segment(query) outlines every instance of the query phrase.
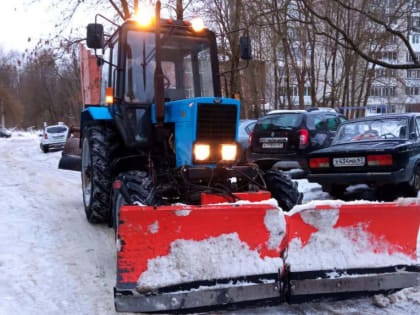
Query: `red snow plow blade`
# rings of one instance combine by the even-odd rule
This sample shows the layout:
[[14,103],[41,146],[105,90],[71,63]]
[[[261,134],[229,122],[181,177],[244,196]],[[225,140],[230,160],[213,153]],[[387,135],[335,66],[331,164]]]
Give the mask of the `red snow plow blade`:
[[420,219],[420,206],[412,204],[407,205],[389,204],[336,204],[328,203],[302,207],[286,215],[272,204],[239,202],[239,204],[223,204],[195,206],[178,206],[156,207],[125,206],[120,209],[120,223],[118,229],[118,261],[117,284],[115,290],[115,303],[117,311],[136,312],[177,311],[183,309],[206,309],[222,305],[262,302],[298,302],[321,296],[357,294],[393,290],[417,285],[418,267],[416,257],[416,245]]
[[289,303],[305,301],[309,299],[323,297],[330,295],[347,297],[352,295],[394,290],[418,285],[419,263],[417,256],[420,219],[420,205],[408,202],[394,203],[374,203],[360,204],[342,203],[333,201],[303,206],[301,211],[298,206],[287,218],[288,241],[287,246],[288,280],[287,298]]

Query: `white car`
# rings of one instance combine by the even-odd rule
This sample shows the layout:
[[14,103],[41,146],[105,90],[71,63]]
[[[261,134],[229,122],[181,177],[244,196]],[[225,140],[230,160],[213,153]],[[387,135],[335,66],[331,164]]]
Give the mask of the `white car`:
[[69,129],[66,125],[60,124],[61,125],[46,126],[44,127],[40,145],[42,152],[47,153],[51,149],[63,149],[66,142],[67,136]]

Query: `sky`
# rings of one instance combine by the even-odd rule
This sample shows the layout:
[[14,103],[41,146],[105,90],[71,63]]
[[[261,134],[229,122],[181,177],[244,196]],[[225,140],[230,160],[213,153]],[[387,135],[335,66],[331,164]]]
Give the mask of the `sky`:
[[[28,46],[32,47],[35,42],[42,36],[46,36],[54,26],[54,15],[50,14],[46,7],[45,3],[24,7],[24,0],[9,1],[1,0],[0,21],[0,28],[2,31],[0,37],[0,44],[5,51],[13,50],[24,51]],[[35,39],[28,42],[28,37]]]
[[[1,5],[0,14],[0,29],[2,30],[0,34],[0,48],[4,51],[16,50],[22,52],[27,48],[32,48],[40,38],[46,39],[50,33],[54,33],[56,29],[55,26],[60,21],[61,15],[61,9],[57,8],[55,9],[51,7],[51,1],[45,0],[32,0],[35,4],[27,4],[31,2],[30,0],[0,0]],[[72,21],[72,25],[84,26],[94,20],[95,12],[81,9]],[[28,38],[32,39],[28,43]]]

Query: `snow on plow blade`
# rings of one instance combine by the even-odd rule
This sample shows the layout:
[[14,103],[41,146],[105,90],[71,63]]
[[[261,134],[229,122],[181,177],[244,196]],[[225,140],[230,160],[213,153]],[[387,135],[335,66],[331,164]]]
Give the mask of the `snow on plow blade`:
[[367,294],[380,291],[389,291],[418,285],[420,272],[417,254],[417,247],[420,219],[420,205],[402,200],[396,203],[345,203],[337,201],[325,202],[316,202],[306,205],[297,207],[286,217],[288,233],[287,256],[288,273],[287,292],[287,299],[290,303],[307,301],[313,298],[326,297],[330,295],[341,297],[353,296],[357,294]]
[[115,302],[117,311],[134,312],[172,311],[188,308],[195,308],[257,300],[268,300],[280,297],[278,274],[283,268],[283,262],[280,256],[281,244],[285,234],[285,223],[283,213],[271,204],[227,205],[149,207],[127,206],[120,208],[120,223],[118,229],[118,237],[119,241],[117,283],[115,291]]
[[217,205],[152,207],[125,206],[120,209],[120,224],[118,230],[118,261],[117,284],[115,290],[115,303],[117,311],[134,312],[176,311],[183,309],[205,309],[220,305],[265,302],[299,302],[326,296],[344,296],[394,290],[417,285],[420,272],[417,261],[416,246],[420,220],[420,205],[388,203],[380,204],[348,204],[336,202],[324,202],[298,207],[286,215],[273,205],[259,203],[221,204]]

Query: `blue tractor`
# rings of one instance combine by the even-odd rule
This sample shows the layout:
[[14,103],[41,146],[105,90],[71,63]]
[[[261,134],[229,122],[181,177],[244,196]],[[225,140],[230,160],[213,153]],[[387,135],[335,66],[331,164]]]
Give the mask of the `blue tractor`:
[[[117,227],[119,210],[122,205],[138,204],[158,206],[179,203],[198,205],[203,192],[224,196],[229,202],[239,199],[235,193],[268,190],[284,210],[288,210],[301,200],[297,185],[279,171],[261,171],[257,165],[238,160],[238,129],[240,113],[240,103],[237,99],[223,98],[221,93],[219,67],[215,34],[207,29],[200,29],[187,22],[161,19],[157,9],[157,18],[146,27],[135,20],[126,20],[110,37],[105,37],[103,25],[97,23],[89,24],[87,30],[87,46],[103,53],[96,59],[102,70],[100,104],[86,104],[81,114],[80,140],[77,149],[81,150],[81,156],[64,151],[59,168],[81,171],[84,206],[88,221],[92,223],[109,223]],[[246,38],[241,40],[241,58],[250,59],[250,43]]]

